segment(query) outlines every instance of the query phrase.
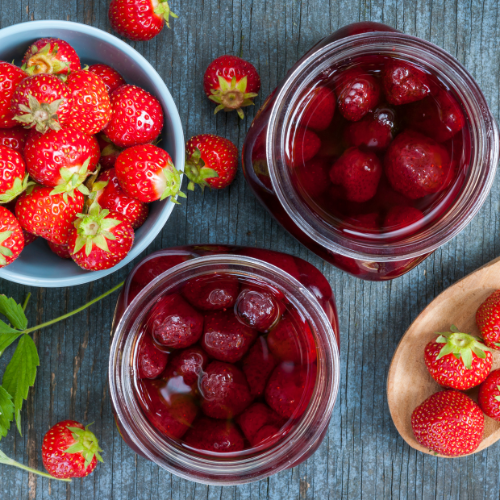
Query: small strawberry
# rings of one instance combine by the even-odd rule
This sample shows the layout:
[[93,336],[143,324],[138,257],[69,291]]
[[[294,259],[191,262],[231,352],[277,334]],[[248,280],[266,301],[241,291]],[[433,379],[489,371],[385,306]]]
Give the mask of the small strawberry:
[[500,421],[500,369],[492,371],[481,385],[479,389],[478,400],[479,408],[489,417],[497,421]]
[[11,212],[0,205],[0,268],[6,266],[12,262],[18,257],[25,246],[23,232],[21,227],[18,221]]
[[29,184],[26,172],[26,165],[21,155],[17,152],[5,146],[0,145],[0,203],[7,203],[13,200],[26,190]]
[[453,324],[450,332],[443,333],[439,332],[436,340],[428,343],[425,349],[424,357],[426,366],[430,374],[436,382],[444,387],[460,390],[467,390],[478,385],[484,381],[491,369],[493,361],[491,350],[487,347],[476,337],[458,331]]
[[391,104],[398,105],[406,104],[420,100],[430,93],[430,89],[427,74],[420,69],[409,63],[394,59],[385,64],[382,73],[382,83],[384,92],[388,102]]
[[126,83],[123,77],[114,69],[104,64],[96,64],[89,66],[88,71],[93,73],[100,77],[104,84],[109,94],[110,93],[120,86]]
[[11,109],[11,101],[17,87],[27,76],[25,72],[12,64],[0,60],[0,128],[12,128],[19,124],[14,118],[15,114]]
[[259,397],[263,395],[269,378],[277,363],[277,361],[269,349],[266,340],[264,336],[259,336],[242,361],[242,368],[249,386],[251,394],[255,397]]
[[[169,154],[157,146],[147,144],[129,148],[122,152],[118,158],[115,165],[116,174],[123,190],[130,196],[145,203],[176,196],[187,197],[184,193],[180,192],[181,180],[179,172],[173,164]],[[173,197],[172,201],[177,202]]]
[[70,44],[63,40],[55,38],[42,38],[33,43],[28,49],[24,56],[22,69],[29,75],[44,74],[66,75],[71,71],[76,71],[81,69],[80,60],[76,52]]
[[210,134],[203,134],[194,137],[189,140],[186,146],[186,160],[185,171],[186,175],[190,181],[188,185],[188,190],[193,190],[196,183],[203,189],[206,185],[216,189],[222,189],[230,185],[236,176],[238,164],[238,149],[232,142],[225,138]]
[[484,301],[478,309],[476,315],[476,322],[480,331],[480,333],[486,345],[491,348],[496,350],[500,350],[500,290],[496,290]]
[[239,430],[236,424],[230,421],[213,419],[205,417],[199,417],[194,423],[184,437],[184,443],[190,447],[199,450],[204,450],[217,453],[218,454],[242,451],[245,447],[244,437]]
[[171,11],[167,0],[112,0],[109,7],[108,15],[112,28],[121,35],[131,40],[138,41],[146,41],[150,40],[156,36],[162,31],[165,22],[170,29],[170,17],[177,18],[178,16]]
[[10,111],[15,116],[16,124],[20,123],[27,128],[35,127],[38,132],[43,133],[49,129],[58,130],[70,116],[72,104],[68,87],[57,77],[52,75],[39,74],[26,78],[17,86],[11,101]]
[[101,152],[100,162],[101,168],[101,172],[110,169],[114,167],[117,159],[123,149],[119,147],[112,143],[110,139],[102,132],[95,136],[98,142]]
[[424,219],[424,214],[419,210],[410,206],[396,206],[391,208],[386,215],[383,226],[385,230],[389,230],[393,231],[406,228]]
[[63,245],[67,243],[70,231],[72,230],[74,222],[78,213],[82,211],[84,203],[84,198],[81,192],[76,190],[72,193],[55,194],[51,196],[52,188],[43,187],[35,185],[28,188],[26,192],[19,197],[16,203],[16,215],[23,229],[33,234],[44,238],[54,243]]
[[244,119],[244,113],[241,108],[254,104],[253,99],[257,96],[261,86],[260,77],[255,67],[250,63],[238,57],[230,55],[224,55],[212,61],[205,72],[204,79],[204,90],[209,99],[218,104],[215,110],[215,114],[221,110],[228,111],[236,110],[240,118]]
[[103,461],[100,455],[101,449],[98,444],[96,436],[89,430],[90,424],[85,427],[81,424],[73,420],[66,420],[56,424],[45,434],[42,445],[42,458],[44,466],[51,475],[57,478],[85,477],[92,473],[97,465],[97,461]]
[[92,271],[107,269],[113,267],[125,258],[131,249],[134,239],[134,232],[126,217],[116,212],[111,212],[105,209],[101,210],[97,203],[93,203],[88,214],[78,214],[74,226],[70,233],[67,241],[72,259],[82,268]]
[[168,369],[165,376],[178,376],[182,377],[184,383],[189,386],[195,386],[197,390],[199,380],[207,366],[209,361],[208,355],[198,346],[193,346],[185,349],[177,351],[169,361]]
[[161,375],[168,363],[169,354],[165,351],[159,349],[157,344],[153,340],[149,333],[145,332],[139,341],[137,353],[137,374],[140,379],[155,379]]
[[5,146],[17,152],[23,156],[24,154],[24,148],[28,132],[29,131],[20,126],[11,128],[5,129],[0,128],[0,145]]
[[316,156],[321,147],[321,140],[314,132],[302,127],[297,127],[289,137],[288,160],[291,167],[294,168],[304,164]]
[[48,245],[51,251],[57,255],[59,257],[63,259],[71,260],[71,257],[68,246],[66,244],[62,245],[56,244],[52,242],[48,241]]
[[317,86],[314,88],[310,88],[305,92],[304,97],[301,101],[296,112],[302,126],[310,128],[319,131],[325,130],[331,124],[336,108],[336,100],[335,93],[329,88],[321,86]]
[[195,308],[205,311],[225,310],[233,307],[238,296],[239,290],[239,282],[236,276],[215,273],[190,279],[185,283],[182,289],[182,294]]
[[254,403],[236,418],[237,423],[250,443],[255,446],[259,439],[256,439],[256,436],[263,427],[273,425],[280,427],[285,424],[285,420],[274,412],[266,405],[262,403]]
[[424,447],[440,455],[455,457],[464,455],[474,452],[481,442],[484,426],[484,418],[480,408],[475,402],[463,393],[453,390],[447,390],[433,394],[412,412],[411,423],[416,440]]

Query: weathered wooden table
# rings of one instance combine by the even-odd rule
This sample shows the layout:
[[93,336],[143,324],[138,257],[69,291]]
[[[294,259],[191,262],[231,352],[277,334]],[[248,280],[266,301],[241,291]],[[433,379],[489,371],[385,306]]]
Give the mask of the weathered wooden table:
[[[386,373],[396,345],[411,321],[438,293],[463,276],[500,254],[498,181],[480,214],[462,234],[438,251],[408,275],[388,283],[366,283],[342,273],[305,250],[278,225],[256,201],[239,172],[236,182],[224,192],[189,193],[148,251],[182,244],[203,242],[254,245],[284,251],[306,258],[325,272],[335,292],[341,324],[341,388],[327,437],[315,455],[302,465],[261,482],[239,487],[209,487],[176,478],[136,455],[122,441],[114,425],[107,386],[107,369],[111,322],[116,294],[79,315],[35,334],[41,360],[37,380],[23,412],[23,437],[14,428],[0,444],[0,449],[18,461],[41,469],[41,445],[44,433],[57,421],[70,418],[91,422],[104,450],[104,461],[90,477],[67,484],[35,477],[16,469],[0,465],[0,498],[5,500],[30,499],[245,499],[454,499],[497,499],[500,491],[499,444],[469,458],[446,460],[421,454],[409,448],[399,436],[392,423],[386,401]],[[171,8],[180,16],[151,43],[131,43],[154,65],[168,86],[179,109],[187,137],[204,132],[221,134],[241,146],[255,110],[249,110],[243,122],[234,114],[213,116],[213,106],[202,93],[202,75],[212,58],[227,53],[240,55],[257,65],[263,86],[257,107],[307,48],[342,25],[361,20],[379,21],[438,44],[458,58],[479,82],[495,116],[499,117],[500,11],[498,0],[183,0],[171,0]],[[67,19],[110,30],[107,14],[108,0],[0,0],[0,27],[41,19]],[[0,291],[21,301],[30,290],[33,294],[29,315],[31,325],[64,314],[111,288],[126,276],[130,266],[98,282],[69,289],[34,289],[0,280]]]

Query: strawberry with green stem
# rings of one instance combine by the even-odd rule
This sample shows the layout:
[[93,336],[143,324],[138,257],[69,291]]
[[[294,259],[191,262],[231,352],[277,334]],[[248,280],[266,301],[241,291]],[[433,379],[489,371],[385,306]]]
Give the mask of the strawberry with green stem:
[[47,74],[66,75],[71,71],[78,71],[81,67],[80,60],[76,52],[70,44],[63,40],[55,38],[42,38],[33,43],[28,49],[24,56],[22,68],[29,76],[42,73]]
[[8,203],[15,199],[31,185],[26,172],[26,166],[21,154],[5,146],[0,145],[0,203]]
[[7,266],[15,260],[21,253],[25,245],[23,233],[22,229],[19,223],[12,213],[4,207],[0,206],[0,268]]

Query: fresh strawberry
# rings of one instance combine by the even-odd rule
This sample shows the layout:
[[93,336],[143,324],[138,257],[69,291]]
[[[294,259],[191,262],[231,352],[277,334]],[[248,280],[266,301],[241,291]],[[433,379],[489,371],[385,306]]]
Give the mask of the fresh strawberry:
[[424,214],[419,210],[410,206],[395,206],[389,210],[389,211],[386,215],[384,222],[384,229],[393,231],[406,228],[424,219]]
[[121,214],[104,209],[102,211],[97,203],[93,203],[88,214],[78,214],[75,226],[71,231],[67,240],[72,259],[82,268],[92,271],[107,269],[113,267],[125,258],[131,249],[134,239],[134,232],[127,218]]
[[424,358],[427,369],[436,382],[445,387],[460,390],[467,390],[480,384],[485,380],[492,367],[493,360],[491,350],[487,347],[476,337],[458,331],[456,327],[452,324],[451,332],[439,333],[436,340],[428,343],[425,349]]
[[204,311],[225,310],[233,307],[238,296],[239,290],[239,282],[236,276],[224,274],[214,274],[190,279],[183,285],[182,293],[187,300],[195,307]]
[[148,319],[148,325],[153,337],[159,344],[176,349],[180,349],[188,347],[196,343],[200,338],[203,332],[203,316],[193,308],[178,294],[170,294],[160,298],[149,314]]
[[93,64],[87,70],[93,73],[100,77],[104,84],[109,94],[117,88],[122,85],[126,83],[123,77],[114,69],[104,64]]
[[188,185],[188,190],[194,190],[194,185],[198,184],[203,190],[206,185],[216,189],[222,189],[230,185],[233,181],[236,175],[238,166],[238,149],[232,142],[225,138],[210,134],[203,134],[191,138],[186,145],[186,158],[185,171],[186,175],[190,181]]
[[411,64],[397,59],[393,59],[385,64],[382,73],[382,85],[387,100],[390,104],[399,105],[406,104],[421,100],[430,93],[430,88],[427,75],[425,72]]
[[108,15],[112,28],[121,35],[131,40],[138,41],[146,41],[150,40],[159,34],[163,29],[165,22],[170,29],[170,17],[177,18],[178,16],[171,11],[167,0],[112,0],[109,7]]
[[6,266],[15,260],[21,253],[25,245],[23,233],[22,229],[18,221],[12,213],[4,207],[0,206],[0,268]]
[[26,78],[17,86],[11,101],[10,111],[14,117],[16,125],[20,123],[27,128],[35,127],[38,132],[45,133],[48,129],[59,130],[66,120],[70,117],[72,105],[70,92],[67,86],[57,77],[53,75],[40,74]]
[[215,110],[215,114],[221,110],[228,111],[236,110],[241,119],[245,118],[242,108],[254,104],[253,99],[257,96],[261,86],[260,77],[255,67],[250,63],[236,56],[228,55],[224,55],[211,62],[206,71],[204,77],[204,90],[209,99],[218,104]]
[[55,38],[42,38],[33,43],[28,49],[24,56],[22,69],[25,70],[28,75],[45,74],[66,75],[71,72],[80,70],[81,66],[80,60],[76,52],[70,44],[63,40]]
[[25,242],[24,247],[26,247],[38,239],[38,236],[35,235],[29,232],[24,229],[22,229]]
[[242,368],[248,383],[252,396],[258,397],[263,395],[267,382],[277,363],[276,359],[269,349],[265,337],[261,336],[257,340],[243,360],[242,364]]
[[140,339],[137,352],[137,365],[138,377],[141,379],[155,379],[161,375],[167,366],[169,355],[166,351],[160,350],[153,340],[150,334],[145,331]]
[[169,376],[178,376],[182,377],[184,383],[189,386],[194,386],[198,387],[198,382],[209,362],[209,357],[200,347],[194,346],[179,351],[170,359],[167,370]]
[[492,371],[481,385],[479,389],[478,400],[479,408],[489,417],[497,421],[500,421],[500,369]]
[[270,425],[275,425],[280,427],[285,424],[285,420],[274,412],[266,405],[262,403],[254,403],[236,418],[236,421],[243,432],[248,441],[252,444],[261,428]]
[[272,326],[278,322],[285,308],[284,303],[278,299],[268,290],[255,286],[246,286],[239,295],[235,307],[235,312],[241,322],[262,332],[267,332]]
[[69,250],[68,245],[60,245],[47,241],[48,245],[51,251],[61,258],[71,260],[71,256]]
[[123,190],[130,196],[145,203],[172,197],[173,202],[177,203],[175,196],[187,197],[180,190],[181,182],[180,173],[175,167],[169,154],[160,148],[151,144],[146,144],[132,147],[123,151],[116,161],[115,168],[119,183]]
[[244,448],[244,439],[236,425],[230,421],[220,420],[216,420],[205,417],[200,417],[189,430],[184,437],[184,443],[188,446],[195,449],[219,453],[225,453],[242,451]]
[[306,91],[303,99],[298,106],[297,115],[301,126],[310,128],[319,131],[325,130],[330,124],[334,115],[336,107],[336,100],[335,93],[328,87],[318,86],[314,88],[310,88]]
[[471,399],[463,393],[453,390],[446,390],[432,395],[412,412],[411,423],[416,440],[427,449],[441,455],[455,457],[464,455],[474,452],[481,442],[484,426],[484,417],[478,405]]
[[51,475],[59,479],[77,477],[85,477],[92,473],[97,465],[97,461],[103,461],[100,455],[101,449],[98,444],[97,438],[89,429],[90,424],[85,427],[77,421],[71,420],[66,420],[56,424],[45,434],[42,445],[42,458],[44,466]]
[[395,110],[387,106],[379,106],[371,113],[367,114],[364,118],[357,122],[351,123],[346,130],[347,141],[352,145],[356,147],[365,147],[374,151],[381,151],[386,149],[395,136],[396,122],[396,115]]
[[329,171],[331,166],[327,160],[323,158],[316,157],[304,164],[300,164],[294,169],[297,177],[297,182],[304,193],[313,200],[325,192],[330,185]]
[[15,115],[14,110],[11,110],[11,101],[17,87],[27,76],[25,72],[12,64],[0,60],[0,129],[15,127],[19,123],[14,119]]
[[333,184],[342,186],[344,195],[347,200],[357,202],[365,202],[371,199],[375,194],[383,171],[381,163],[375,153],[364,151],[354,147],[348,149],[344,153],[334,164],[330,172],[330,179]]
[[315,133],[303,127],[297,127],[291,135],[290,133],[289,142],[288,160],[290,167],[295,168],[304,164],[316,156],[321,147],[321,140]]
[[480,331],[481,336],[488,347],[496,350],[500,350],[500,290],[496,290],[484,301],[478,309],[476,315],[476,322]]
[[201,407],[204,414],[209,417],[219,419],[225,419],[234,417],[239,414],[252,403],[252,399],[247,382],[242,372],[235,366],[231,364],[218,361],[214,361],[209,364],[204,373],[200,382],[200,391],[202,396]]
[[29,184],[26,172],[26,165],[21,155],[17,152],[5,146],[0,145],[0,203],[7,203],[13,200],[26,190]]
[[164,114],[160,103],[156,98],[146,91],[133,85],[122,85],[113,91],[110,96],[112,113],[109,122],[104,131],[107,137],[116,145],[123,148],[149,143],[154,141],[159,135],[163,127],[164,121]]
[[31,233],[44,238],[57,244],[67,244],[69,235],[73,228],[73,223],[83,208],[84,200],[82,193],[77,190],[70,194],[67,193],[51,195],[52,188],[37,186],[27,188],[27,191],[20,196],[16,203],[16,215],[23,229]]
[[67,127],[56,130],[50,130],[43,134],[34,130],[29,133],[24,152],[28,172],[33,180],[46,187],[57,187],[52,193],[70,192],[76,188],[84,194],[89,194],[88,189],[82,184],[90,173],[94,171],[98,165],[100,153],[98,145],[95,139],[76,129]]
[[95,136],[97,140],[101,151],[100,163],[101,167],[101,171],[105,171],[114,167],[117,159],[123,150],[114,144],[108,139],[104,133],[100,133]]
[[7,147],[15,151],[23,156],[24,154],[24,148],[28,132],[29,131],[20,126],[11,128],[5,129],[0,128],[0,145]]
[[450,158],[446,148],[432,139],[412,130],[406,130],[395,138],[387,150],[384,161],[386,175],[393,189],[411,199],[418,199],[441,190],[449,174]]
[[148,205],[128,195],[121,187],[118,180],[115,169],[112,168],[99,175],[92,187],[91,199],[97,202],[103,208],[120,213],[126,217],[134,230],[142,226],[146,219],[149,213],[149,209]]

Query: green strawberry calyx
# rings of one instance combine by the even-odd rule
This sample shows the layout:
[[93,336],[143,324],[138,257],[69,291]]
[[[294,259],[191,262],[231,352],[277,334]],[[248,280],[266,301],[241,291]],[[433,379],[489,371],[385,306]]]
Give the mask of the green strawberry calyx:
[[170,8],[167,0],[153,0],[153,6],[155,14],[161,17],[165,20],[167,27],[170,28],[170,17],[175,18],[179,16],[172,12]]
[[89,195],[90,193],[89,189],[83,184],[84,182],[90,174],[88,171],[88,167],[91,158],[89,157],[82,165],[78,171],[74,172],[64,167],[60,169],[61,183],[54,188],[50,193],[50,195],[62,194],[65,201],[67,204],[67,195],[69,194],[73,197],[75,190],[79,191],[84,195]]
[[19,108],[24,114],[15,116],[14,119],[27,128],[31,128],[35,127],[38,132],[43,133],[50,129],[57,131],[61,129],[61,126],[59,122],[58,111],[60,106],[66,99],[58,99],[50,103],[40,103],[32,94],[28,94],[28,106],[19,103]]
[[90,424],[83,429],[75,427],[66,427],[72,434],[72,436],[75,441],[76,442],[69,447],[63,452],[71,454],[81,454],[85,460],[84,468],[88,468],[95,456],[99,462],[104,462],[99,452],[103,451],[99,446],[96,436],[89,430]]
[[10,257],[14,254],[13,253],[10,248],[3,246],[3,243],[10,238],[13,233],[12,231],[2,231],[4,232],[0,232],[0,266],[5,266],[7,262],[6,257]]
[[[494,399],[498,402],[500,403],[500,395],[496,396],[494,396]],[[497,385],[497,389],[500,393],[500,385]]]
[[254,105],[253,99],[259,94],[255,93],[246,93],[248,78],[245,76],[237,82],[234,75],[229,83],[223,76],[218,75],[219,89],[212,89],[212,95],[208,98],[219,105],[215,108],[215,115],[221,110],[228,111],[236,110],[240,118],[244,119],[244,111],[240,108],[248,106]]
[[30,186],[35,183],[29,181],[29,175],[25,175],[24,179],[16,178],[11,188],[0,195],[0,204],[7,203],[13,200],[26,190]]
[[436,359],[438,360],[449,354],[453,354],[457,359],[461,359],[467,369],[472,369],[473,352],[480,359],[486,359],[486,352],[491,352],[491,349],[484,345],[479,338],[466,333],[460,332],[456,326],[452,325],[450,328],[451,332],[436,332],[439,336],[435,342],[446,344],[439,353]]
[[206,162],[202,159],[200,149],[196,148],[194,152],[190,155],[186,152],[186,160],[184,172],[190,181],[188,184],[188,190],[193,191],[197,183],[203,191],[205,187],[210,185],[206,181],[206,179],[214,178],[218,178],[219,174],[213,169],[206,167]]
[[70,63],[66,61],[61,61],[56,57],[59,49],[58,44],[54,44],[54,49],[50,50],[50,43],[48,43],[40,50],[33,44],[30,49],[32,55],[28,58],[27,63],[23,64],[21,68],[30,76],[42,73],[47,74],[56,74],[69,69]]
[[161,195],[160,200],[163,200],[170,196],[172,197],[171,199],[173,203],[179,204],[179,202],[174,198],[176,195],[180,197],[186,198],[186,194],[180,191],[181,185],[181,180],[179,171],[175,168],[174,164],[170,161],[168,161],[167,166],[162,169],[165,185]]

